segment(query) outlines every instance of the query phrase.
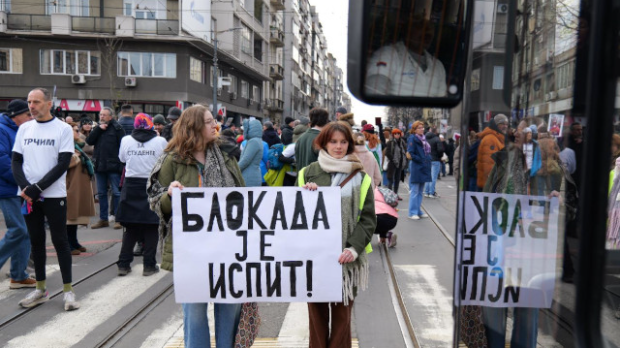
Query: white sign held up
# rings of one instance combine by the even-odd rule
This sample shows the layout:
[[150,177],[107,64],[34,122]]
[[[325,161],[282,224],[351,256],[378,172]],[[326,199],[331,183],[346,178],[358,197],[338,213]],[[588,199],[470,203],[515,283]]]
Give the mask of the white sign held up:
[[462,261],[457,273],[455,305],[479,305],[493,307],[516,307],[549,308],[552,301],[556,275],[556,270],[559,210],[559,201],[557,197],[553,197],[501,194],[476,192],[464,192],[462,198],[465,208],[463,220],[459,222],[459,230],[458,259]]
[[237,188],[193,188],[175,189],[172,196],[173,218],[174,283],[176,301],[180,303],[218,302],[222,303],[263,302],[342,302],[342,269],[337,260],[342,251],[342,241],[339,188],[326,187],[311,191],[295,187],[265,187]]

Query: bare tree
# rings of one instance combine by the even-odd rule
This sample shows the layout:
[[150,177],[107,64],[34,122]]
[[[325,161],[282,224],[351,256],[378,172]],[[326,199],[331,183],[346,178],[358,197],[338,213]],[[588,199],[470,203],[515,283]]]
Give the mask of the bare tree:
[[103,71],[108,75],[110,98],[112,102],[112,108],[117,111],[121,100],[131,99],[123,94],[125,89],[124,86],[117,86],[117,72],[116,66],[117,54],[123,45],[123,41],[121,38],[113,37],[107,37],[105,38],[99,38],[97,41],[98,48],[101,53],[102,67]]

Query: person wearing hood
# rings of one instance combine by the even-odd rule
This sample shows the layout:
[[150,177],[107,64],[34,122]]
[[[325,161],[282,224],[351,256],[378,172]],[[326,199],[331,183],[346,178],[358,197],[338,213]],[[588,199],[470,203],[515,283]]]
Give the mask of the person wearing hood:
[[381,171],[373,153],[370,152],[366,145],[366,137],[361,132],[356,132],[354,135],[354,140],[355,144],[354,153],[362,163],[364,171],[371,177],[372,181],[372,185],[373,189],[378,186],[381,185],[382,177]]
[[444,153],[444,148],[443,144],[439,138],[436,133],[436,129],[432,128],[425,135],[427,141],[430,146],[431,152],[430,151],[431,159],[431,181],[425,183],[424,192],[424,197],[435,198],[440,198],[436,191],[436,182],[438,177],[440,173],[441,163],[441,159]]
[[117,214],[116,221],[125,227],[119,259],[117,263],[119,276],[124,276],[131,272],[131,264],[134,256],[133,252],[134,246],[138,240],[144,240],[143,255],[143,276],[149,276],[158,272],[159,268],[156,263],[156,252],[159,236],[158,232],[159,222],[159,217],[150,209],[146,190],[147,180],[158,159],[163,153],[167,145],[167,141],[163,137],[159,137],[155,131],[151,116],[140,112],[136,117],[132,134],[122,139],[119,154],[120,161],[126,164],[125,178],[121,193],[121,197]]
[[281,138],[282,144],[286,146],[287,145],[291,144],[293,141],[295,119],[291,117],[286,117],[285,119],[285,123],[281,128]]
[[299,120],[299,124],[294,127],[293,134],[293,140],[292,138],[293,143],[296,143],[297,141],[309,128],[310,119],[307,117],[301,117]]
[[239,167],[247,187],[252,187],[261,186],[262,182],[260,163],[263,157],[264,148],[263,147],[263,141],[261,140],[262,132],[260,121],[254,119],[252,120],[243,120],[244,138],[245,145],[243,148],[239,162]]
[[505,135],[508,128],[508,118],[502,114],[497,114],[491,121],[488,127],[478,134],[477,136],[480,140],[477,158],[477,184],[479,191],[483,188],[495,163],[495,161],[492,156],[496,152],[502,150],[505,146]]
[[349,124],[352,128],[355,124],[354,118],[354,114],[352,113],[344,113],[343,115],[342,113],[338,119],[339,120]]

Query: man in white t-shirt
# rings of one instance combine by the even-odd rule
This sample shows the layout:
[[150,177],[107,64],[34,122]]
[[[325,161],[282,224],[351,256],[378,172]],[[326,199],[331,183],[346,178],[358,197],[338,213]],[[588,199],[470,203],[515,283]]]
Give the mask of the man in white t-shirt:
[[441,97],[447,95],[446,74],[443,64],[430,54],[427,50],[434,37],[434,26],[427,20],[419,18],[413,20],[411,30],[406,30],[401,34],[405,36],[396,43],[387,45],[374,52],[367,64],[365,87],[365,94],[376,95],[414,96],[423,97]]
[[35,88],[28,95],[28,105],[31,115],[36,119],[20,126],[17,132],[13,149],[12,171],[20,190],[20,196],[25,200],[23,209],[31,243],[31,250],[35,268],[36,282],[36,289],[19,302],[22,307],[29,308],[47,301],[50,297],[46,287],[45,265],[46,261],[46,240],[45,219],[48,223],[52,241],[56,251],[63,282],[65,311],[79,309],[72,286],[72,259],[66,231],[66,219],[67,215],[66,202],[66,175],[74,150],[73,131],[71,126],[52,116],[50,112],[52,103],[50,92],[43,88]]

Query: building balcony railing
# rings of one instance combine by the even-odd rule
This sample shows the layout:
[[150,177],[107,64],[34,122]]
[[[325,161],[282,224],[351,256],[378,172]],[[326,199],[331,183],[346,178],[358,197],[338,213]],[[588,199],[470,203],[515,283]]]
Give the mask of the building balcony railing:
[[274,79],[275,80],[283,80],[284,78],[284,69],[281,64],[272,64],[274,63],[270,64],[270,77]]
[[272,28],[270,31],[270,43],[275,46],[278,47],[283,47],[284,45],[284,32],[281,30]]
[[269,104],[269,108],[268,106],[269,111],[283,111],[284,107],[284,103],[282,100],[274,98],[272,98]]
[[278,10],[283,10],[285,9],[285,5],[284,0],[270,0],[270,4],[273,9]]
[[166,35],[179,35],[179,24],[178,20],[162,20],[158,19],[154,20],[150,19],[136,19],[135,27],[136,33],[141,34]]
[[7,30],[13,30],[36,31],[50,31],[55,34],[71,35],[74,33],[102,33],[123,36],[133,36],[133,34],[170,35],[179,35],[179,24],[178,20],[138,19],[126,16],[110,17],[94,17],[72,16],[65,14],[42,15],[16,14],[9,13],[7,16]]
[[44,15],[17,14],[8,14],[7,29],[14,30],[44,31],[50,31],[52,26],[51,23],[51,17]]
[[115,18],[87,17],[78,17],[76,16],[71,18],[72,31],[84,32],[95,33],[100,33],[115,34]]

